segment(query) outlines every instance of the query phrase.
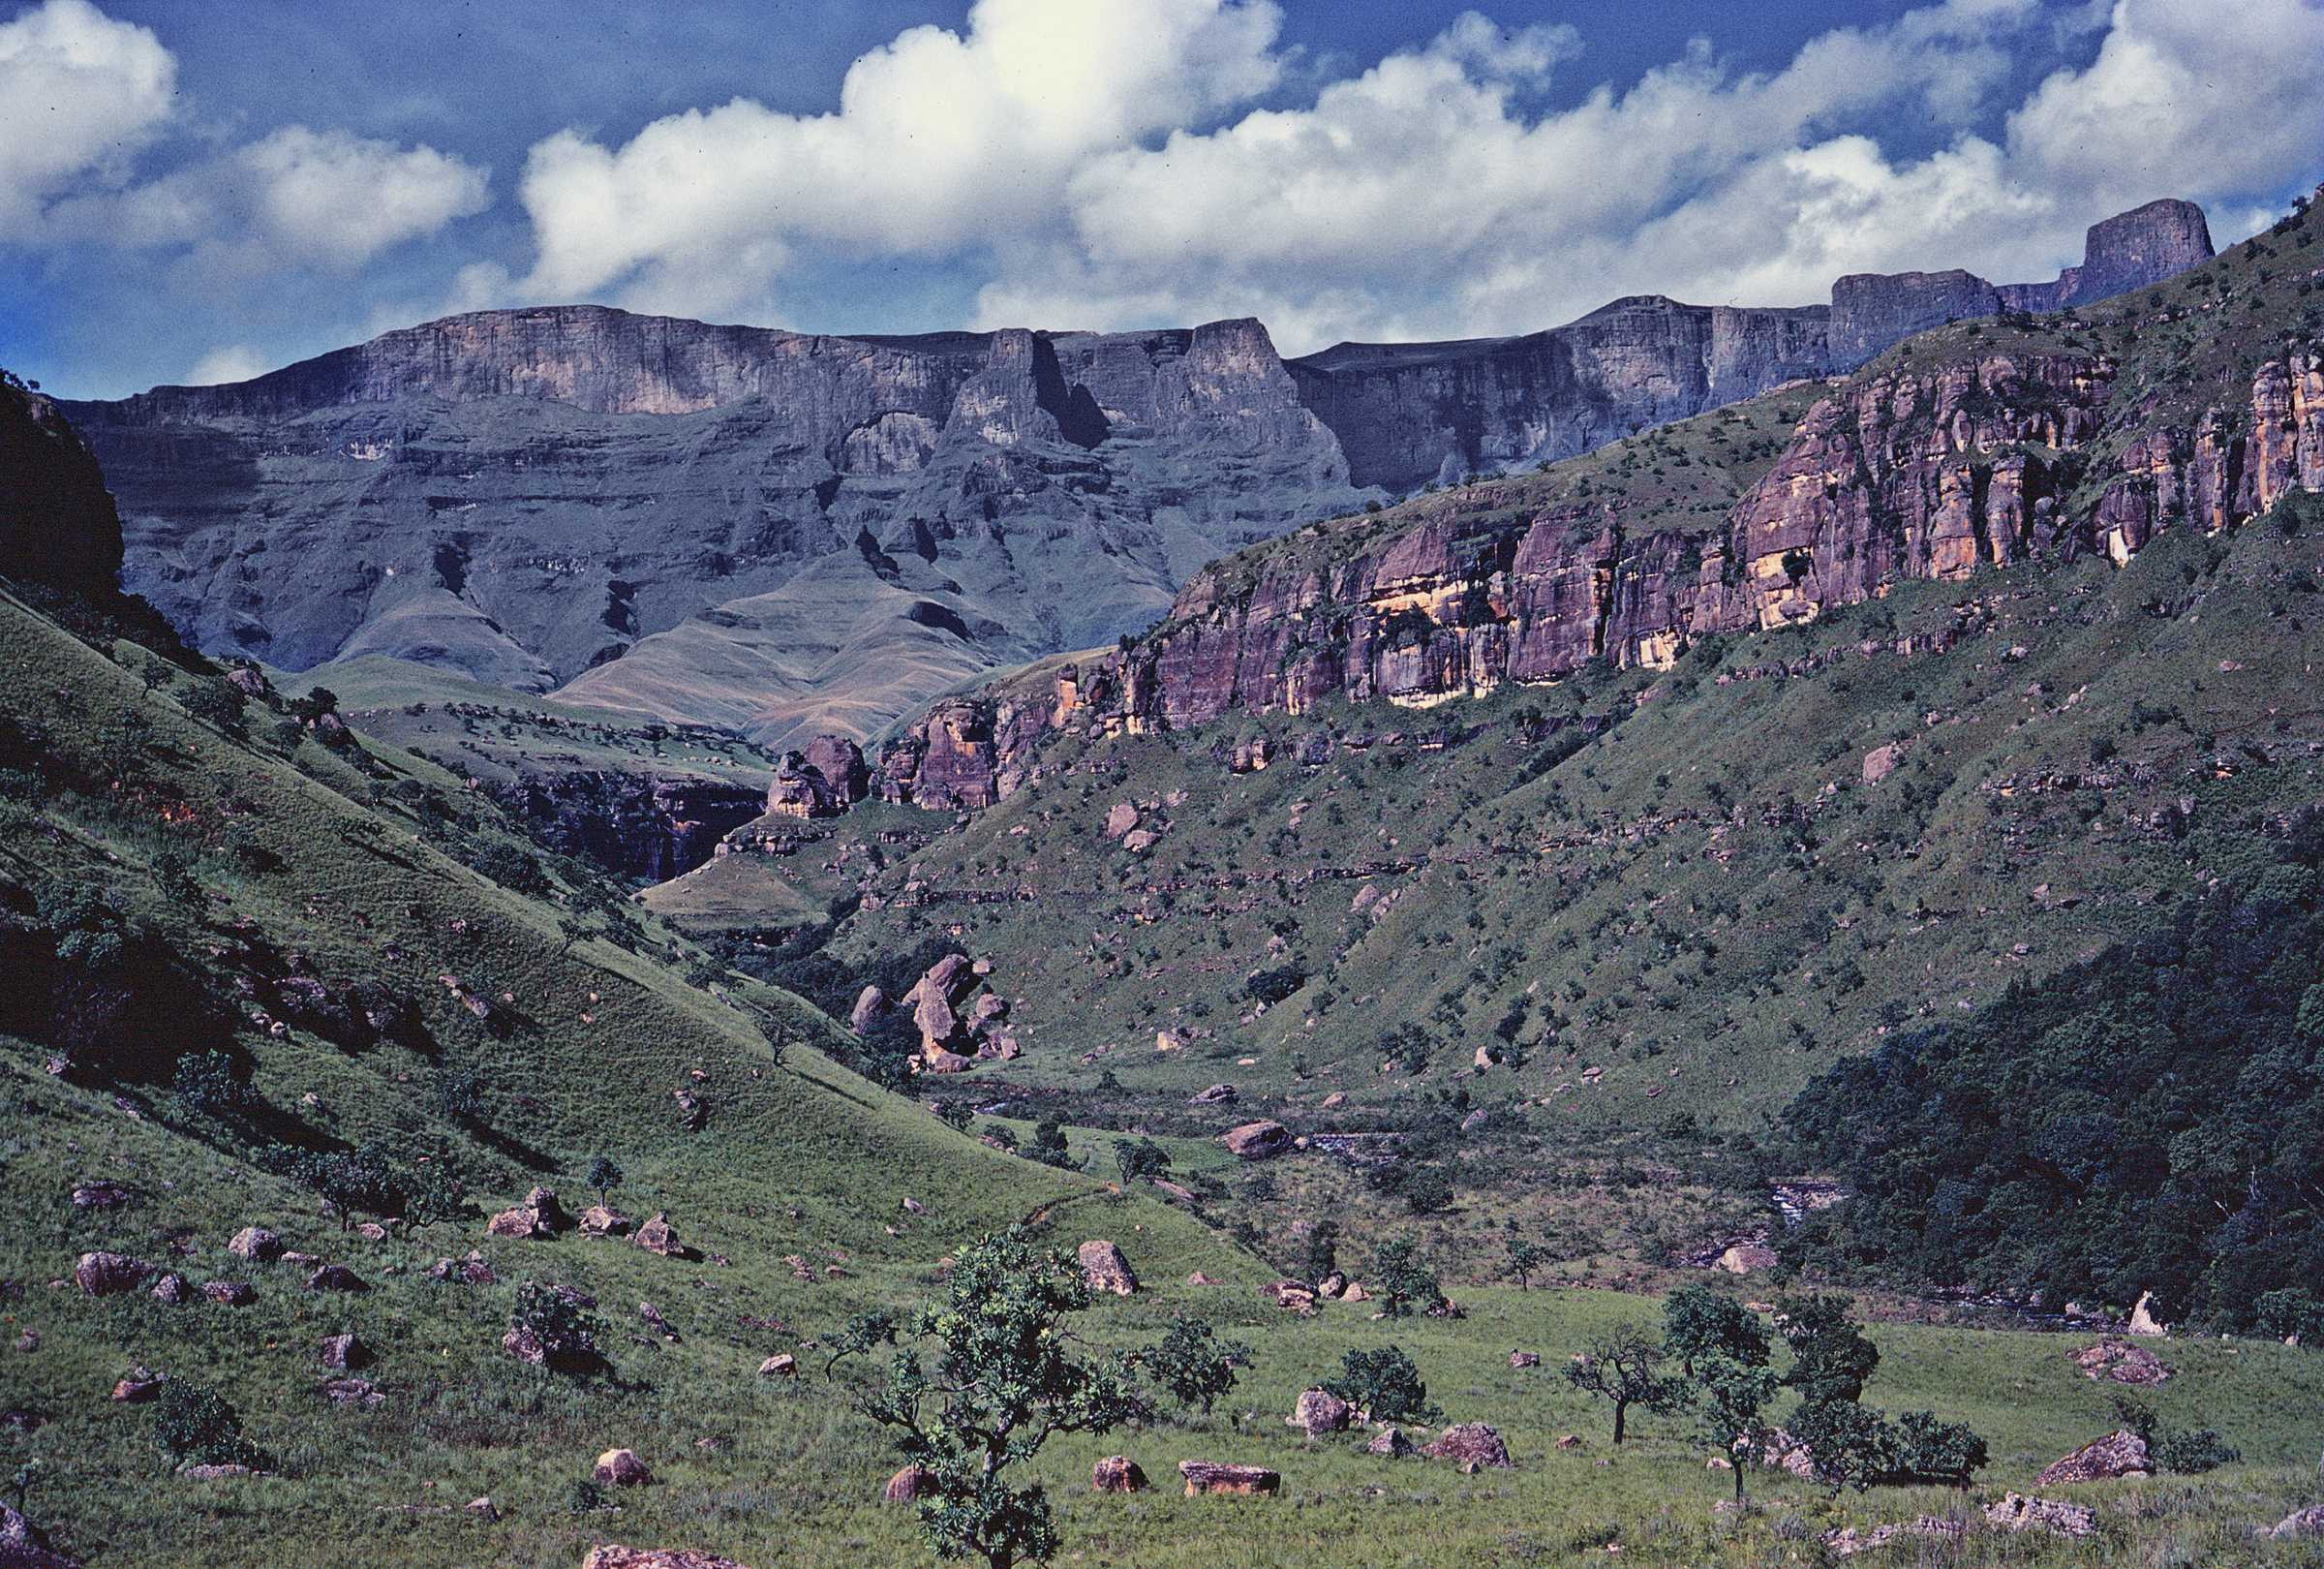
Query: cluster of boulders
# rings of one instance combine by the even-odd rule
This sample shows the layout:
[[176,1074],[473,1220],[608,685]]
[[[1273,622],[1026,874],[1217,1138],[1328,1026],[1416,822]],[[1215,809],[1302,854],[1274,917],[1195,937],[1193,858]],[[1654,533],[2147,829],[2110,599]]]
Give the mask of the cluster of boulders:
[[1370,1300],[1361,1284],[1334,1271],[1313,1283],[1286,1277],[1264,1284],[1259,1288],[1261,1295],[1277,1307],[1293,1309],[1311,1316],[1319,1300],[1333,1300],[1351,1303],[1361,1303]]
[[[936,962],[893,1006],[905,1010],[922,1037],[915,1064],[920,1072],[958,1073],[981,1061],[1012,1060],[1021,1054],[1017,1036],[1006,1027],[1011,1004],[985,985],[995,968],[990,959],[971,960],[956,952]],[[866,986],[850,1014],[850,1028],[860,1034],[890,1010],[891,1004],[876,986]]]
[[2050,1463],[2036,1478],[2036,1486],[2045,1487],[2098,1480],[2151,1476],[2156,1468],[2144,1439],[2125,1429],[2101,1437]]
[[[87,1297],[112,1297],[142,1289],[157,1302],[173,1306],[204,1302],[226,1307],[245,1307],[258,1300],[254,1285],[244,1280],[212,1280],[195,1284],[182,1274],[129,1255],[104,1250],[90,1250],[76,1259],[72,1281]],[[346,1265],[321,1263],[314,1255],[288,1250],[276,1231],[253,1224],[239,1230],[227,1246],[229,1255],[242,1265],[286,1264],[314,1267],[304,1285],[315,1292],[364,1292],[369,1285]]]
[[[521,1203],[496,1213],[487,1220],[486,1235],[510,1240],[549,1240],[570,1230],[586,1237],[628,1237],[635,1246],[663,1257],[691,1257],[667,1220],[666,1212],[657,1212],[641,1224],[602,1203],[592,1205],[576,1216],[566,1212],[555,1190],[537,1186],[528,1191]],[[438,1279],[458,1273],[474,1283],[489,1283],[494,1277],[479,1255],[472,1251],[465,1265],[444,1258],[429,1273]]]
[[[1452,1424],[1425,1445],[1414,1445],[1413,1434],[1425,1434],[1425,1429],[1404,1429],[1392,1423],[1375,1423],[1376,1432],[1366,1445],[1369,1454],[1394,1459],[1422,1456],[1453,1461],[1466,1475],[1489,1468],[1514,1468],[1502,1439],[1492,1427],[1482,1423]],[[1345,1400],[1319,1386],[1302,1391],[1285,1423],[1312,1440],[1344,1431],[1366,1421],[1366,1414]]]
[[2140,1386],[2157,1385],[2167,1380],[2173,1371],[2152,1350],[2120,1339],[2108,1338],[2071,1355],[2086,1377]]

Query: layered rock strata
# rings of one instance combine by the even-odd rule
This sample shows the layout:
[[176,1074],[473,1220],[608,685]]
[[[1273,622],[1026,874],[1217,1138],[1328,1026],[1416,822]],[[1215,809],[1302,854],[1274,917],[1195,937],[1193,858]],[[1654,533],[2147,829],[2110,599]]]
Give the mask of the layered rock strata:
[[1489,486],[1452,493],[1412,508],[1405,528],[1298,538],[1215,563],[1187,581],[1169,620],[1130,647],[938,704],[888,745],[872,787],[886,799],[950,809],[990,805],[1030,775],[1045,731],[1177,729],[1211,722],[1235,708],[1300,713],[1331,698],[1386,698],[1419,708],[1509,682],[1555,681],[1591,661],[1665,666],[1699,635],[1777,627],[1872,598],[1902,579],[1964,579],[1980,566],[2101,553],[2123,562],[2174,521],[2211,534],[2265,510],[2292,489],[2324,490],[2324,355],[2311,349],[2259,366],[2241,397],[2177,420],[2115,409],[2116,362],[2098,353],[2003,353],[1861,375],[1809,408],[1778,462],[1721,522],[1703,530],[1632,519],[1616,502],[1567,502],[1514,515]]

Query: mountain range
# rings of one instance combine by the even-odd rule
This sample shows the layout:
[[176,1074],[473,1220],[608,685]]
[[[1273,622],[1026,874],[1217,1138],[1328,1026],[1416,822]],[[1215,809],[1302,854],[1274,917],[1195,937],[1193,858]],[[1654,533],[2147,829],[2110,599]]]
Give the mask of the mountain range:
[[865,739],[964,677],[1138,631],[1165,614],[1196,569],[1229,550],[1433,483],[1527,468],[1803,379],[1848,370],[1911,332],[1949,318],[2059,307],[2159,280],[2213,254],[2201,209],[2161,200],[2093,227],[2084,263],[2051,284],[1997,287],[1962,272],[1842,278],[1828,306],[1751,310],[1626,297],[1565,326],[1522,337],[1433,344],[1349,344],[1286,361],[1253,320],[1140,333],[1001,332],[841,338],[692,323],[587,305],[476,313],[400,331],[243,383],[63,405],[103,465],[125,518],[124,585],[156,604],[199,647],[293,671],[377,654],[491,684],[664,721],[714,725],[780,753],[825,731]]

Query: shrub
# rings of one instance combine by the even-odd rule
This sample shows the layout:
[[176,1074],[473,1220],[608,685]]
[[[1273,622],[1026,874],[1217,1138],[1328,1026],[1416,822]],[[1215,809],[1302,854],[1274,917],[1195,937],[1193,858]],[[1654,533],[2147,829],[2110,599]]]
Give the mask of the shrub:
[[229,734],[240,735],[244,723],[246,701],[241,692],[226,681],[202,678],[195,680],[176,696],[181,707],[190,717]]
[[1989,1464],[1987,1441],[1964,1424],[1940,1422],[1932,1412],[1906,1412],[1900,1421],[1900,1432],[1897,1450],[1899,1470],[1907,1480],[1942,1481],[1967,1491],[1972,1471]]
[[1134,1143],[1128,1140],[1116,1140],[1112,1147],[1116,1169],[1125,1184],[1165,1175],[1172,1168],[1172,1162],[1167,1153],[1148,1138]]
[[1151,1380],[1182,1407],[1198,1406],[1208,1415],[1215,1400],[1229,1393],[1237,1381],[1236,1368],[1249,1365],[1252,1354],[1249,1347],[1237,1341],[1220,1341],[1212,1325],[1201,1317],[1178,1316],[1161,1341],[1143,1348],[1137,1357]]
[[1395,1343],[1374,1349],[1353,1349],[1344,1353],[1340,1375],[1323,1384],[1330,1393],[1363,1411],[1370,1421],[1434,1421],[1440,1410],[1427,1400],[1427,1389],[1411,1359]]
[[1846,1485],[1860,1491],[1895,1475],[1899,1469],[1899,1433],[1881,1414],[1849,1400],[1827,1400],[1805,1405],[1790,1418],[1789,1431],[1811,1452],[1817,1480],[1835,1490]]
[[1036,1123],[1032,1140],[1024,1151],[1025,1156],[1040,1163],[1066,1170],[1079,1170],[1081,1163],[1072,1158],[1061,1114],[1053,1113]]
[[172,1378],[164,1385],[153,1418],[154,1442],[176,1464],[241,1464],[257,1469],[264,1466],[265,1457],[243,1435],[240,1415],[223,1396],[206,1387]]

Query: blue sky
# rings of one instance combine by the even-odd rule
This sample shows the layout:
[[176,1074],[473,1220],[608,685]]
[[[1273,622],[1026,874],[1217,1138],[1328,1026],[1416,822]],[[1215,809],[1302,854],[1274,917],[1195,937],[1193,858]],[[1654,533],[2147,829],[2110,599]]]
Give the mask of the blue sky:
[[2166,194],[2203,201],[2223,243],[2324,178],[2324,0],[1943,0],[1935,4],[1319,4],[1309,0],[801,0],[795,4],[348,3],[344,0],[0,0],[0,362],[68,396],[115,396],[160,383],[232,379],[454,310],[572,299],[809,330],[890,332],[1007,325],[1116,328],[1258,315],[1290,354],[1351,338],[1441,338],[1539,329],[1623,293],[1658,292],[1710,303],[1808,303],[1840,272],[1967,265],[2001,281],[2053,277],[2093,220]]

